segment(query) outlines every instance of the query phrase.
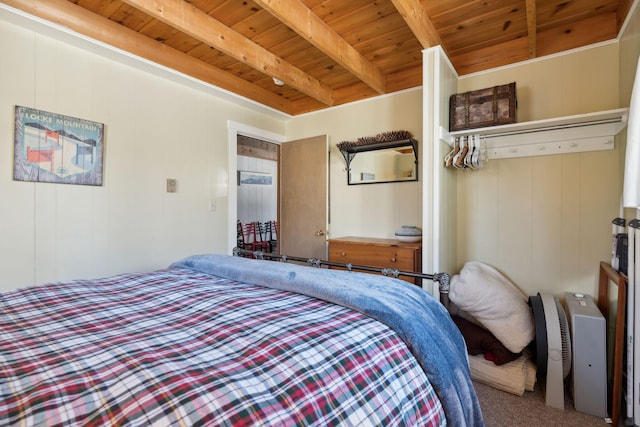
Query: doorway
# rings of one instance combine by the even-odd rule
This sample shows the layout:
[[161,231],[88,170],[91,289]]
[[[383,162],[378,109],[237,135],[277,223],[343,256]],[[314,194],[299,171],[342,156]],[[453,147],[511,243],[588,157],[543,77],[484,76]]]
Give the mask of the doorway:
[[238,135],[237,142],[237,156],[238,184],[237,188],[238,244],[246,249],[255,249],[259,248],[265,251],[278,253],[279,192],[280,186],[279,162],[281,145],[242,135]]
[[230,255],[237,244],[238,196],[238,136],[244,136],[280,145],[281,156],[278,162],[279,166],[278,177],[279,186],[278,197],[278,245],[282,244],[281,253],[302,257],[326,259],[326,238],[328,223],[328,140],[326,135],[294,141],[284,142],[284,136],[229,121],[229,175],[228,189],[229,199],[228,250]]
[[237,245],[238,195],[237,141],[239,136],[245,136],[276,144],[282,144],[285,140],[284,135],[274,133],[235,122],[229,120],[228,125],[229,129],[228,140],[228,218],[229,222],[228,227],[228,254],[233,254],[233,248]]

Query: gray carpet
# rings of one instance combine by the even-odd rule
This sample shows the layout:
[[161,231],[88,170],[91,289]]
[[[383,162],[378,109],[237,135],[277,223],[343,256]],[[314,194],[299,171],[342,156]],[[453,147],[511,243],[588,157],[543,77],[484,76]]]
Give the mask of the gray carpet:
[[610,426],[604,419],[576,411],[573,406],[569,393],[565,393],[565,410],[556,409],[545,405],[544,395],[538,384],[533,392],[526,392],[522,397],[501,391],[477,382],[474,383],[487,427],[538,426],[542,427],[547,426],[554,427],[565,426],[588,427],[592,426],[597,427]]

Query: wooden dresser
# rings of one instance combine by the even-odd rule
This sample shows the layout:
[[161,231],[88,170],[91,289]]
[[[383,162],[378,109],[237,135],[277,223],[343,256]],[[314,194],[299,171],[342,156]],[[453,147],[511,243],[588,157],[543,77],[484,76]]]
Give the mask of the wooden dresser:
[[[421,242],[409,243],[401,242],[395,239],[348,237],[329,239],[328,257],[330,262],[347,263],[383,268],[393,268],[403,271],[420,273],[422,256],[421,251]],[[400,276],[401,279],[414,283],[421,287],[421,279],[408,276]]]

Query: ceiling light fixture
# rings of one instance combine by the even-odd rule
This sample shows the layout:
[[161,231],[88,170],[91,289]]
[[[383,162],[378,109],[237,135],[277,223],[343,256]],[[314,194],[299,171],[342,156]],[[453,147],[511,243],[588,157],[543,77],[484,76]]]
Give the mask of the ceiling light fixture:
[[273,81],[275,85],[279,86],[283,86],[284,84],[284,82],[274,77],[273,76]]

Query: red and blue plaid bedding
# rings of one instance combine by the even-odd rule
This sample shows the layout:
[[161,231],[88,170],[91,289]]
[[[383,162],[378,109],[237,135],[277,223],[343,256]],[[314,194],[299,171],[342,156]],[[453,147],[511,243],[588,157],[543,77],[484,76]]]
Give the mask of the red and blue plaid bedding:
[[381,323],[355,311],[303,295],[240,283],[184,269],[167,269],[145,274],[128,274],[100,280],[50,284],[0,294],[0,424],[49,425],[280,425],[440,425],[446,422],[442,406],[421,367],[395,332]]

